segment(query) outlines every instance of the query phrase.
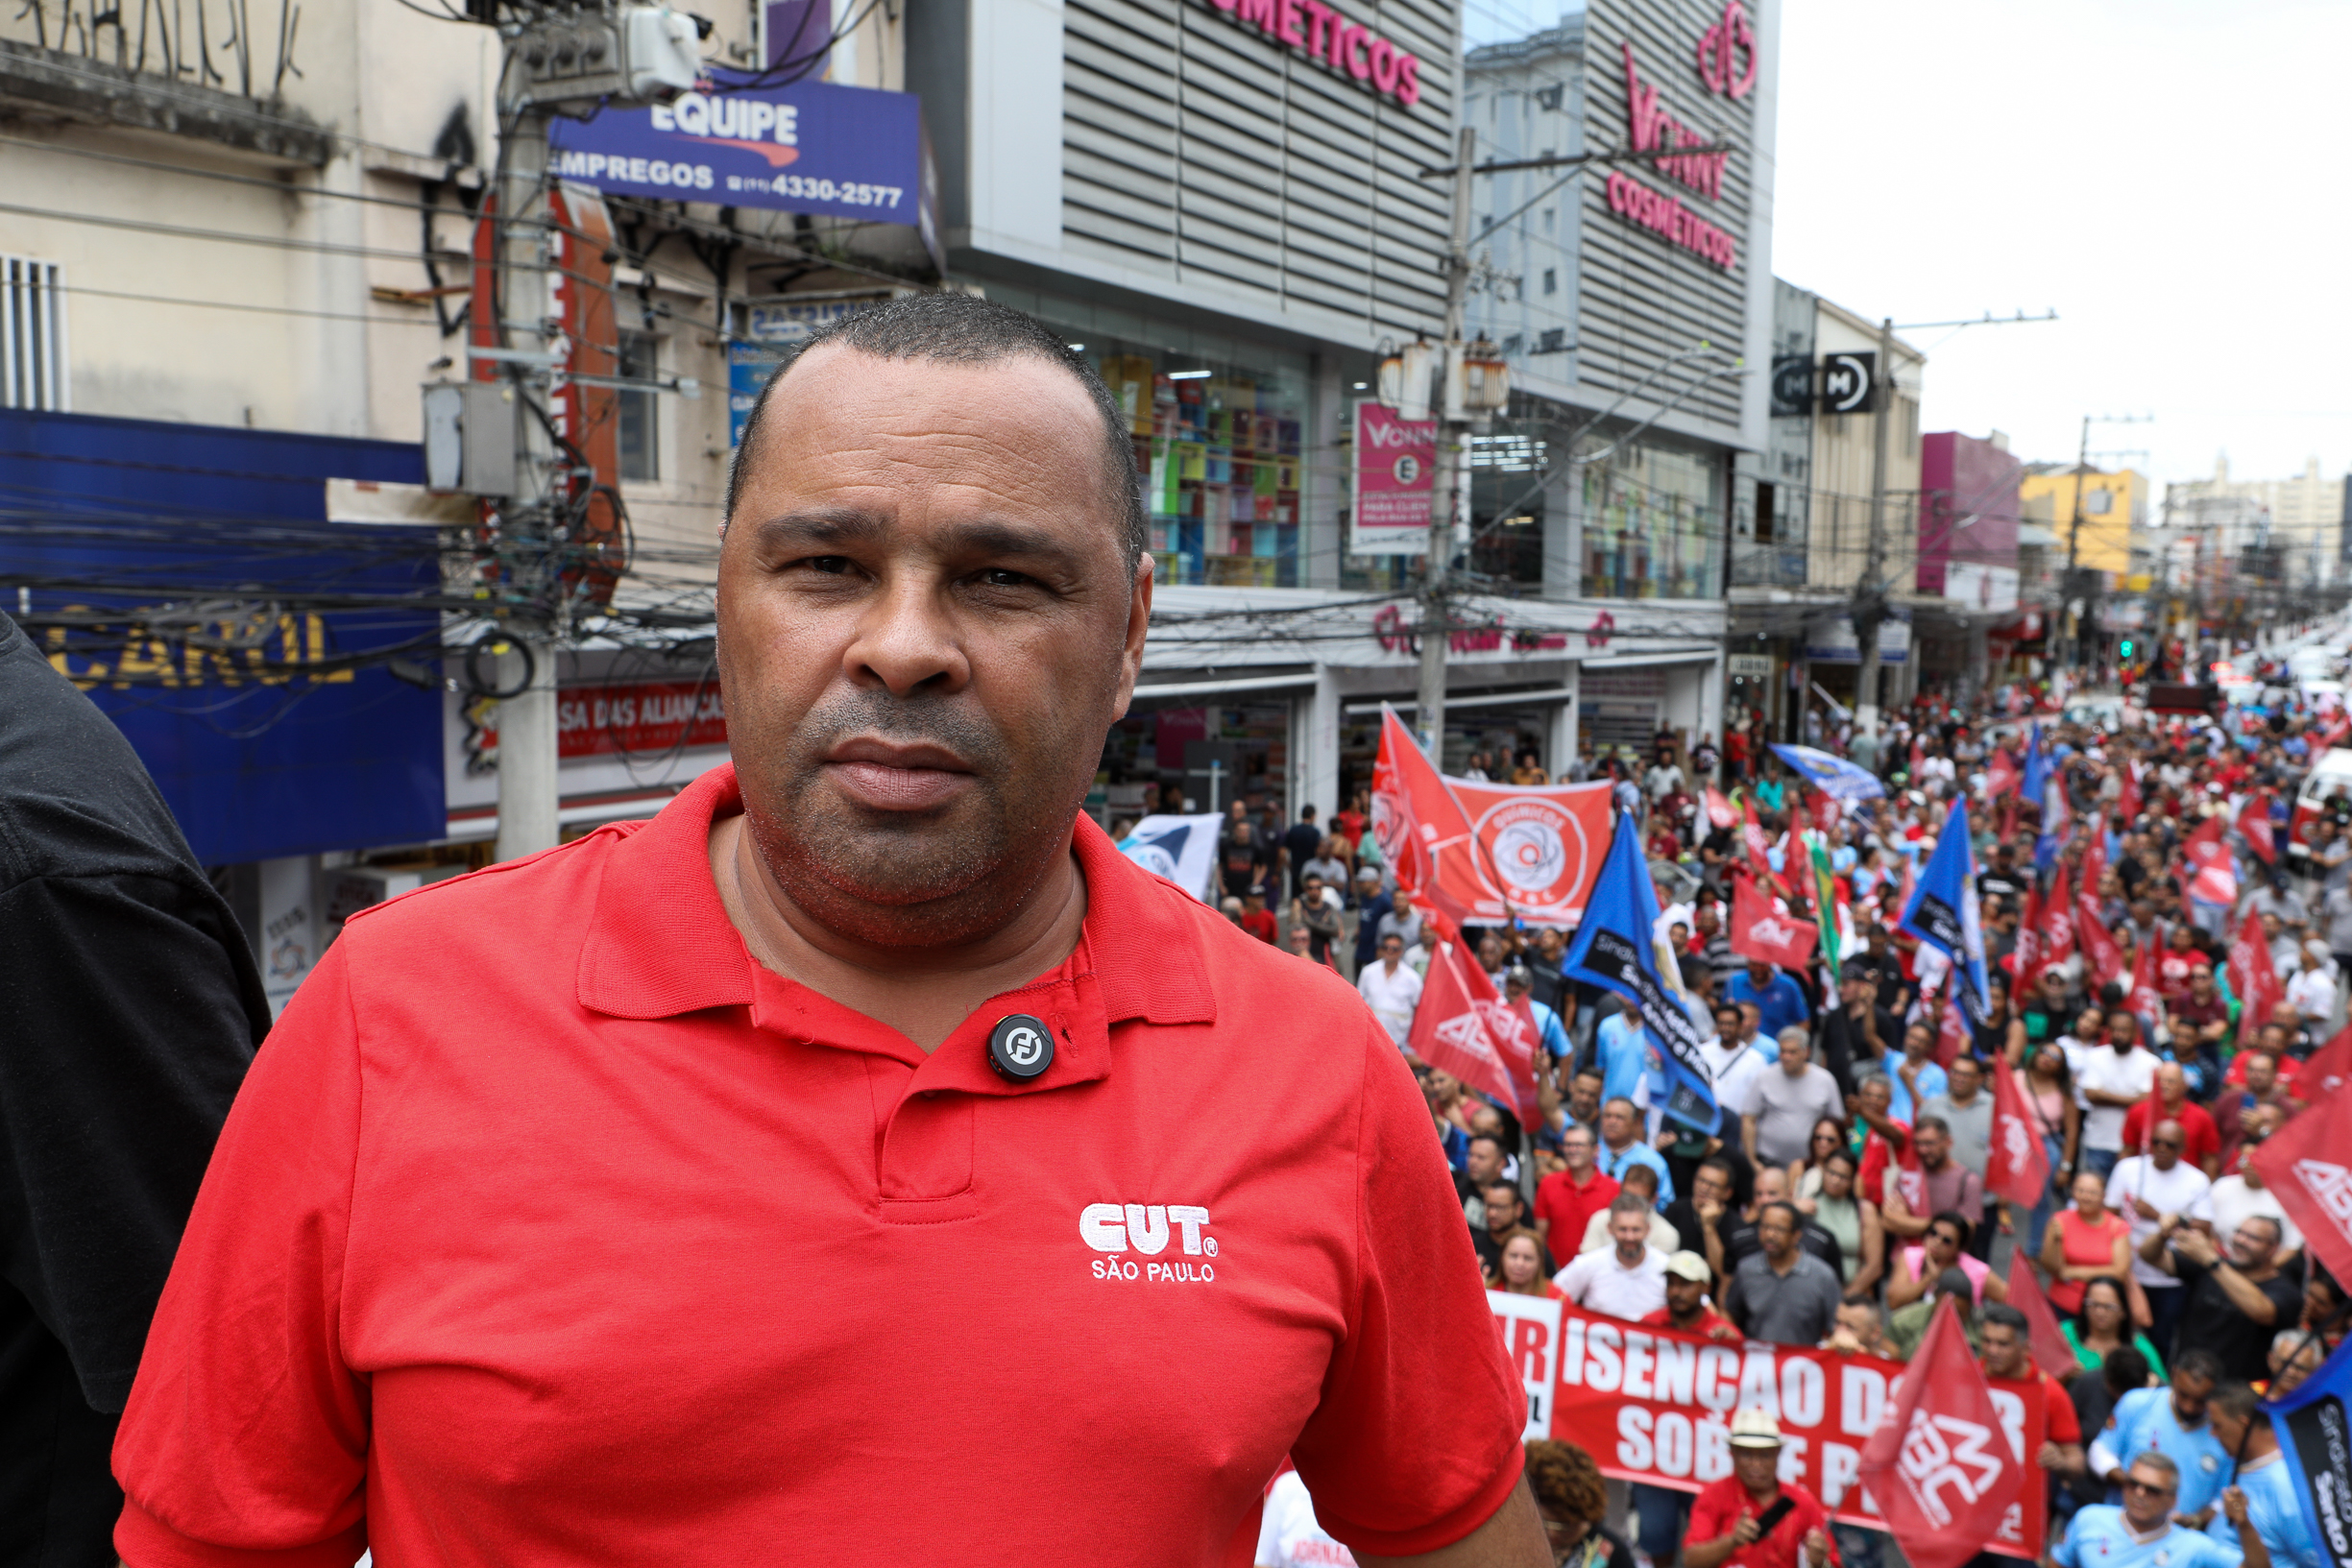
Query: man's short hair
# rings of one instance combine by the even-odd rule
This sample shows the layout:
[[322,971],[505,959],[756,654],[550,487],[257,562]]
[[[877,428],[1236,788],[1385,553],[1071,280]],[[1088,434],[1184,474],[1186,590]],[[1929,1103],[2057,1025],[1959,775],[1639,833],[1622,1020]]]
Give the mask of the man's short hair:
[[2171,1458],[2153,1448],[2135,1452],[2124,1467],[2126,1473],[2133,1469],[2145,1467],[2163,1475],[2169,1479],[2173,1488],[2177,1488],[2180,1471],[2177,1464]]
[[1467,1139],[1466,1146],[1483,1142],[1494,1145],[1497,1154],[1506,1153],[1502,1138],[1491,1133],[1481,1132],[1473,1134]]
[[1612,1106],[1623,1105],[1629,1116],[1637,1115],[1639,1110],[1629,1098],[1621,1097],[1611,1097],[1603,1102],[1601,1109],[1604,1113]]
[[1777,1210],[1785,1213],[1791,1231],[1802,1234],[1803,1222],[1799,1212],[1793,1203],[1785,1200],[1776,1199],[1762,1203],[1758,1212],[1758,1222],[1759,1226],[1766,1216]]
[[1622,1191],[1612,1199],[1609,1211],[1612,1217],[1619,1214],[1640,1214],[1646,1218],[1650,1211],[1651,1205],[1636,1194]]
[[2261,1409],[2261,1395],[2247,1383],[2234,1379],[2216,1387],[2210,1398],[2210,1408],[2227,1414],[2234,1419],[2253,1422],[2257,1427],[2269,1426],[2269,1415]]
[[1659,1190],[1659,1179],[1657,1170],[1643,1163],[1628,1166],[1620,1178],[1621,1186],[1626,1188],[1646,1187],[1654,1196]]
[[1978,1327],[2000,1326],[2010,1329],[2022,1341],[2029,1336],[2030,1328],[2028,1320],[2021,1310],[2004,1302],[1992,1302],[1979,1309],[1977,1316]]
[[2150,1373],[2150,1368],[2145,1355],[2134,1347],[2125,1345],[2108,1352],[2101,1363],[2102,1379],[2109,1391],[2116,1394],[2146,1387]]
[[1028,314],[976,296],[947,292],[908,295],[839,318],[815,329],[793,350],[761,391],[747,418],[730,474],[723,521],[730,526],[764,442],[764,416],[773,392],[811,350],[834,343],[876,358],[985,365],[1014,358],[1037,358],[1070,374],[1087,394],[1102,421],[1101,443],[1105,503],[1115,520],[1128,567],[1150,547],[1150,533],[1127,418],[1094,366],[1071,349],[1065,337]]
[[1930,1114],[1918,1117],[1913,1127],[1914,1135],[1932,1130],[1940,1133],[1948,1138],[1952,1135],[1950,1125],[1942,1117]]
[[2173,1361],[2172,1369],[2175,1377],[2193,1377],[2217,1385],[2222,1381],[2224,1374],[2223,1365],[2216,1353],[2202,1347],[2192,1347],[2179,1353]]
[[1856,1093],[1866,1090],[1875,1084],[1887,1089],[1891,1097],[1892,1081],[1884,1073],[1874,1071],[1863,1075],[1856,1084]]
[[1520,1195],[1516,1184],[1499,1177],[1483,1185],[1482,1193],[1489,1194],[1500,1192],[1509,1194],[1515,1204],[1518,1203]]
[[1810,1049],[1810,1034],[1805,1025],[1791,1024],[1779,1032],[1778,1043],[1783,1051],[1793,1049]]

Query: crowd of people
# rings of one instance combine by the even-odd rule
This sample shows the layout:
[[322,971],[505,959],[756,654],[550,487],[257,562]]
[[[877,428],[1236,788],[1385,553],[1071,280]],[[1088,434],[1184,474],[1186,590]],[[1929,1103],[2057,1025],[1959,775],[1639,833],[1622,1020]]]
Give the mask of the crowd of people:
[[[1642,818],[1668,947],[1714,1083],[1718,1122],[1703,1133],[1662,1117],[1667,1078],[1658,1043],[1615,996],[1562,973],[1571,932],[1504,929],[1462,933],[1507,1000],[1525,1001],[1542,1037],[1536,1126],[1423,1061],[1415,1064],[1491,1290],[1567,1298],[1585,1311],[1702,1334],[1907,1359],[1948,1299],[1993,1381],[2040,1378],[2007,1281],[2022,1267],[2059,1315],[2074,1363],[2052,1380],[2035,1462],[2048,1472],[2052,1559],[2071,1566],[2122,1530],[2139,1559],[2150,1517],[2197,1534],[2177,1553],[2320,1561],[2278,1469],[2259,1396],[2293,1388],[2339,1342],[2352,1312],[2250,1160],[2304,1106],[2297,1069],[2339,1027],[2352,957],[2352,802],[2291,820],[2298,780],[2345,729],[2341,714],[2283,704],[2209,714],[2126,715],[2112,730],[2030,712],[1985,721],[1926,703],[1842,750],[1883,788],[1878,799],[1830,798],[1747,736],[1722,747],[1662,734],[1646,767],[1605,757],[1576,770],[1616,782],[1618,805]],[[1331,932],[1352,919],[1358,989],[1404,1048],[1434,935],[1397,901],[1369,833],[1341,891],[1321,880]],[[1905,901],[1956,804],[1966,802],[1992,988],[1989,1019],[1959,1012],[1943,956],[1898,929]],[[1630,1490],[1635,1561],[1760,1567],[1767,1557],[1718,1549],[1688,1493],[1637,1484]],[[1734,885],[1750,878],[1794,917],[1832,924],[1840,961],[1791,969],[1734,951]],[[2042,1142],[2050,1181],[2030,1208],[1986,1190],[1996,1063],[2013,1072]],[[1823,1519],[1833,1551],[1864,1568],[1892,1553],[1885,1535]],[[2252,923],[2270,977],[2232,974],[2229,948]],[[1320,896],[1295,891],[1291,941]]]

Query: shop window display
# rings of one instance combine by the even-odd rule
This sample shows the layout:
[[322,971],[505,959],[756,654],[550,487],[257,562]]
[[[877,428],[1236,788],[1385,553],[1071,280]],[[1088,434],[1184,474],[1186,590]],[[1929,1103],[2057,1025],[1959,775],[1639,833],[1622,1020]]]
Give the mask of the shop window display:
[[[1629,443],[1605,459],[1584,465],[1581,488],[1582,536],[1582,593],[1590,598],[1721,598],[1724,524],[1720,466],[1709,457],[1656,444]],[[1588,438],[1579,447],[1597,452],[1609,444],[1602,438]]]
[[1298,582],[1300,499],[1305,402],[1304,376],[1278,371],[1253,372],[1125,350],[1102,355],[1099,368],[1128,421],[1162,584],[1294,588]]

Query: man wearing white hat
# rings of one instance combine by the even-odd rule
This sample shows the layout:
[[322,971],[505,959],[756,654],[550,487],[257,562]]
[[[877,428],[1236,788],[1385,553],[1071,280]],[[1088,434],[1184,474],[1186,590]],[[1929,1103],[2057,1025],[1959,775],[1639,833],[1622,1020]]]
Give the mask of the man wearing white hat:
[[[1685,1568],[1825,1568],[1838,1560],[1829,1533],[1829,1515],[1820,1501],[1806,1487],[1779,1480],[1781,1435],[1776,1418],[1761,1409],[1744,1409],[1735,1413],[1730,1426],[1733,1474],[1708,1486],[1694,1498],[1683,1557]],[[1777,1509],[1780,1515],[1767,1532],[1759,1528],[1763,1517]]]

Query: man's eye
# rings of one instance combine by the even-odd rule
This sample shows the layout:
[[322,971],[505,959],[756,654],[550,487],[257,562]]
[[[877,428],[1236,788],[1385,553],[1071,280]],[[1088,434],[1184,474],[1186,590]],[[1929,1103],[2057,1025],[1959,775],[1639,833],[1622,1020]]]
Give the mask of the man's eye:
[[805,560],[802,565],[811,569],[827,575],[842,575],[854,568],[849,558],[837,556],[821,556]]
[[1014,588],[1031,586],[1034,580],[1025,574],[1006,568],[988,568],[980,573],[978,580],[984,586],[995,588]]

